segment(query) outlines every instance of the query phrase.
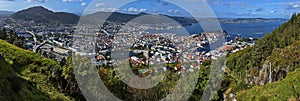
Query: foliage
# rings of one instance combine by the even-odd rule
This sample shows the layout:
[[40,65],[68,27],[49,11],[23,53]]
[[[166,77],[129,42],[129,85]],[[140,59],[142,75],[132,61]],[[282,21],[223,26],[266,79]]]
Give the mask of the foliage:
[[[49,59],[43,58],[39,55],[30,51],[24,50],[18,47],[12,45],[2,40],[0,40],[0,53],[3,57],[2,62],[6,62],[8,64],[1,65],[1,69],[7,69],[11,68],[12,73],[8,74],[3,74],[3,76],[8,76],[8,80],[13,83],[13,86],[18,88],[14,90],[17,91],[24,91],[24,94],[22,93],[15,93],[19,96],[21,96],[20,99],[24,100],[28,99],[29,100],[38,100],[39,98],[56,100],[60,99],[61,100],[74,100],[72,97],[68,96],[64,95],[66,94],[68,95],[68,93],[63,94],[63,90],[59,89],[64,87],[64,82],[68,80],[62,77],[63,75],[62,73],[63,69],[59,66],[57,62],[54,61]],[[14,96],[9,96],[12,95],[5,91],[6,92],[1,92],[5,95],[4,97],[8,99],[10,98],[14,98]],[[25,93],[32,94],[32,96],[28,95],[24,96]],[[39,93],[39,94],[35,95],[37,93]],[[39,95],[40,93],[41,98]],[[3,84],[2,81],[1,84]],[[6,90],[9,91],[9,89]],[[13,75],[18,75],[16,76]],[[30,90],[32,89],[33,91]]]
[[25,39],[24,37],[20,37],[15,33],[17,32],[14,32],[11,30],[10,29],[8,33],[7,30],[8,29],[3,28],[1,32],[0,33],[0,39],[5,40],[10,43],[24,49],[26,48],[26,44]]
[[[3,60],[5,59],[1,59],[0,62],[0,81],[1,79],[0,88],[0,97],[3,97],[3,99],[0,98],[0,100],[13,100],[18,101],[23,100],[27,101],[28,100],[50,100],[50,99],[47,94],[38,90],[34,83],[28,82],[24,79],[18,76],[11,68],[10,64],[5,61]],[[0,58],[3,58],[1,55]]]
[[244,101],[245,100],[260,100],[264,99],[271,100],[300,100],[300,91],[299,87],[300,83],[300,70],[299,68],[295,71],[290,73],[286,78],[281,81],[279,81],[262,86],[255,86],[254,88],[247,90],[242,90],[241,92],[237,93],[237,99],[240,100]]
[[[240,100],[281,100],[294,99],[299,100],[299,92],[294,90],[300,85],[298,81],[300,79],[295,76],[299,70],[289,74],[287,78],[285,78],[287,72],[296,70],[299,66],[300,61],[299,59],[300,33],[300,28],[299,24],[300,20],[300,14],[294,14],[291,19],[287,22],[280,26],[270,34],[266,34],[264,38],[257,40],[254,46],[245,49],[234,54],[230,54],[227,59],[227,64],[226,64],[228,68],[227,73],[238,81],[236,85],[233,88],[231,92],[235,93],[238,92],[237,98]],[[272,81],[275,83],[271,83],[264,86],[259,86],[247,84],[250,82],[245,82],[246,75],[248,72],[248,79],[254,79],[260,75],[259,71],[262,70],[264,64],[269,63],[271,67],[272,77]],[[270,71],[269,69],[266,70]],[[254,86],[254,88],[251,87]]]
[[[292,45],[294,43],[298,43],[298,42],[300,38],[300,28],[297,23],[300,21],[300,15],[298,15],[294,14],[291,19],[291,20],[287,22],[280,26],[270,34],[266,34],[264,38],[262,39],[258,39],[255,44],[254,47],[250,47],[242,51],[230,55],[227,60],[227,66],[230,70],[231,74],[237,77],[241,76],[240,80],[244,80],[246,75],[245,71],[250,69],[254,71],[247,71],[250,73],[255,73],[249,75],[258,75],[254,72],[257,70],[260,70],[265,62],[268,61],[273,62],[276,58],[276,61],[282,62],[286,61],[285,65],[281,65],[287,67],[291,67],[290,62],[286,62],[291,60],[291,59],[287,60],[286,58],[277,57],[273,55],[284,54],[286,54],[287,58],[289,55],[293,57],[293,53],[291,51],[295,51],[296,50],[291,50],[290,53],[282,53],[281,50],[286,50],[288,46]],[[275,65],[273,67],[278,65],[273,64]]]

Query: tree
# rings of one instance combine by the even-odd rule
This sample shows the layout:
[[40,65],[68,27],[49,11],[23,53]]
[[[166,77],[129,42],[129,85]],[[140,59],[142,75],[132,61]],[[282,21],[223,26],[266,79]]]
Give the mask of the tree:
[[65,58],[64,56],[60,62],[60,66],[62,67],[67,64],[65,63],[67,62]]
[[7,39],[7,35],[6,30],[7,29],[3,28],[0,34],[0,39],[6,40]]
[[14,40],[13,44],[21,48],[26,49],[27,47],[26,46],[25,37],[17,37],[16,40]]

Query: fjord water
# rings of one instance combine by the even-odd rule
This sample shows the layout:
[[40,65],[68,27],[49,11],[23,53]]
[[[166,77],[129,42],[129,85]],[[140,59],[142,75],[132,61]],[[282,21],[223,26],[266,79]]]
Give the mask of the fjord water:
[[[240,35],[243,37],[253,37],[257,38],[261,37],[262,39],[266,33],[270,33],[280,25],[284,23],[286,21],[274,21],[270,22],[259,22],[241,23],[222,23],[220,24],[223,30],[227,31],[230,36],[233,37]],[[199,24],[194,23],[194,24],[188,26],[184,26],[184,27],[189,33],[190,34],[195,34],[203,32],[203,30]],[[181,29],[183,28],[177,28],[179,29],[163,30],[148,30],[148,32],[153,33],[174,33],[178,35],[183,35],[181,34],[185,32]]]

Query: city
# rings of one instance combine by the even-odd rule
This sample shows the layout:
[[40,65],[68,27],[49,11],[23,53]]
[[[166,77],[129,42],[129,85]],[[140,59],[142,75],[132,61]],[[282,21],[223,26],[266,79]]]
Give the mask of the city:
[[[175,1],[180,4],[159,0],[150,1],[146,0],[139,0],[114,8],[122,2],[106,1],[95,3],[89,0],[69,1],[54,1],[66,5],[67,10],[60,10],[65,7],[54,7],[55,2],[45,1],[9,1],[0,1],[8,5],[0,6],[0,76],[0,101],[10,100],[14,101],[25,100],[60,100],[64,101],[89,100],[116,100],[133,101],[180,100],[196,101],[201,100],[231,101],[256,100],[262,101],[279,100],[299,101],[300,97],[299,88],[299,63],[300,16],[297,12],[300,7],[300,2],[291,0],[287,1],[276,1],[272,3],[261,1],[248,2],[244,0],[238,1]],[[200,3],[212,8],[208,11],[196,9],[195,3]],[[204,12],[213,14],[209,17],[196,15]],[[12,9],[11,3],[22,4],[22,6]],[[92,9],[97,13],[91,10],[94,6],[99,9]]]

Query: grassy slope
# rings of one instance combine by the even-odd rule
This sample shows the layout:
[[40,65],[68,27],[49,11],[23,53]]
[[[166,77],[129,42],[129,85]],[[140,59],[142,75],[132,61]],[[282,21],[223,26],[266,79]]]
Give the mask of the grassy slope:
[[6,42],[7,41],[0,40],[0,54],[5,58],[0,60],[0,81],[1,79],[0,88],[0,101],[2,96],[7,100],[37,100],[41,101],[48,100],[72,100],[72,98],[66,96],[58,91],[54,86],[50,80],[60,75],[55,75],[54,70],[61,69],[59,65],[54,61],[49,59],[43,58],[37,54],[17,47]]
[[[287,77],[285,79],[262,86],[255,86],[254,88],[247,90],[243,90],[238,93],[237,96],[238,99],[243,101],[244,100],[300,100],[300,87],[299,89],[300,83],[300,69],[299,67],[294,71],[289,73]],[[300,42],[296,42],[292,45],[288,46],[283,49],[285,51],[281,54],[281,50],[274,50],[270,57],[270,61],[271,61],[277,65],[275,66],[283,67],[293,63],[299,61],[299,56],[295,54],[299,53]],[[290,69],[294,69],[291,66]]]
[[[300,60],[299,55],[300,49],[300,38],[299,34],[300,30],[300,14],[297,15],[293,15],[292,19],[286,23],[282,25],[271,34],[267,34],[263,39],[259,40],[253,48],[249,48],[233,55],[229,57],[230,64],[228,65],[231,69],[232,74],[236,77],[238,77],[238,73],[242,71],[242,77],[246,77],[245,76],[245,69],[252,70],[256,70],[256,71],[251,71],[255,73],[253,74],[258,74],[256,68],[254,67],[261,67],[257,65],[262,65],[266,61],[272,62],[272,68],[285,68],[291,71],[286,78],[282,79],[282,77],[277,78],[279,81],[264,85],[265,86],[254,86],[253,88],[246,90],[241,89],[235,90],[238,92],[236,98],[243,101],[246,100],[258,100],[262,101],[271,100],[300,100],[300,73],[299,64]],[[241,78],[239,81],[243,83],[244,78]],[[247,86],[243,86],[244,89]],[[260,62],[256,61],[259,60]]]
[[39,90],[35,87],[34,87],[32,83],[27,81],[20,77],[12,70],[10,65],[6,62],[2,60],[0,60],[0,81],[1,79],[0,88],[0,94],[2,98],[0,98],[0,100],[12,100],[16,101],[27,100],[50,100],[50,98],[44,93]]
[[[273,63],[271,67],[278,67],[278,65],[283,64],[280,66],[285,66],[279,68],[284,68],[288,67],[292,68],[289,70],[294,70],[296,66],[293,64],[289,64],[287,65],[285,64],[289,62],[293,62],[291,61],[290,61],[285,58],[278,57],[278,59],[273,58],[275,57],[270,57],[271,55],[275,55],[274,52],[280,53],[280,50],[285,48],[297,42],[299,42],[300,38],[300,14],[296,15],[296,13],[289,21],[283,24],[273,31],[272,34],[266,34],[264,38],[262,39],[258,39],[255,44],[254,47],[248,48],[244,50],[234,54],[232,54],[226,59],[228,60],[226,65],[229,69],[231,74],[236,77],[241,76],[240,80],[244,80],[246,75],[245,71],[248,70],[248,74],[249,76],[253,75],[257,75],[260,68],[262,68],[263,64],[267,61],[271,61]],[[274,64],[273,61],[277,61],[279,60],[286,60],[288,61],[283,61],[278,64]],[[289,53],[284,56],[289,57],[290,53]]]
[[262,86],[257,86],[253,88],[246,91],[242,91],[237,94],[237,99],[242,101],[247,100],[264,100],[262,101],[269,100],[271,101],[276,100],[300,100],[300,69],[298,69],[293,72],[290,72],[286,78],[284,80],[275,82]]

